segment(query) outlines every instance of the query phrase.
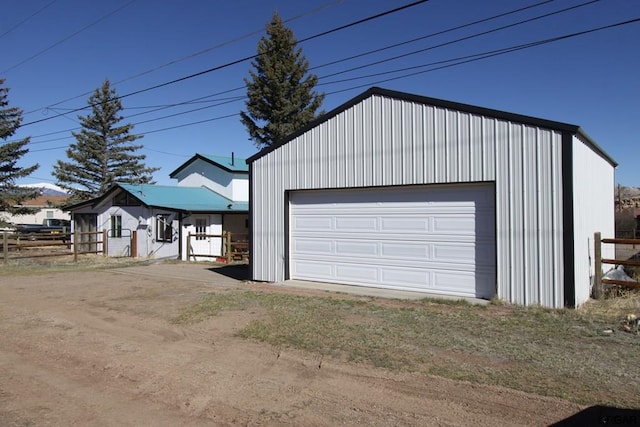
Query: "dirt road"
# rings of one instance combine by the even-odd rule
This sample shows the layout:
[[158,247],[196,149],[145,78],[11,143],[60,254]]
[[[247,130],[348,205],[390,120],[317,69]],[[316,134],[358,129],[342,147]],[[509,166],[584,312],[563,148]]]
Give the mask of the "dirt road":
[[180,308],[191,305],[207,293],[239,286],[268,291],[269,285],[245,283],[216,273],[200,265],[163,264],[92,272],[52,273],[23,277],[0,276],[0,426],[53,425],[137,426],[264,425],[488,425],[550,425],[581,410],[573,403],[495,387],[481,386],[418,374],[398,373],[323,358],[301,352],[250,342],[233,335],[257,314],[245,311],[228,312],[194,325],[174,325],[170,321]]

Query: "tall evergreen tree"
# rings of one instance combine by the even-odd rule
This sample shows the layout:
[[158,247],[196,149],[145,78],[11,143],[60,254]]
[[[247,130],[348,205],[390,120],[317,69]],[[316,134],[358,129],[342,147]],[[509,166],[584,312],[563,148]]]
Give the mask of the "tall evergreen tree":
[[0,78],[0,137],[3,141],[0,145],[0,210],[14,214],[30,213],[32,209],[20,206],[24,201],[34,198],[40,193],[38,189],[21,187],[16,184],[16,180],[28,176],[40,166],[36,165],[25,167],[18,166],[18,161],[29,151],[26,147],[29,142],[29,137],[17,141],[7,142],[5,141],[16,133],[22,121],[22,109],[15,107],[9,107],[8,94],[9,88],[3,87],[5,80]]
[[152,173],[160,168],[147,168],[143,161],[147,156],[135,153],[143,146],[131,144],[143,136],[130,134],[133,124],[120,124],[123,118],[119,113],[124,108],[114,89],[111,89],[109,79],[101,85],[87,101],[93,111],[86,116],[79,116],[82,128],[79,133],[72,133],[77,140],[65,151],[69,161],[57,160],[53,174],[57,180],[58,185],[69,190],[74,201],[81,201],[100,196],[112,185],[117,182],[133,184],[152,183]]
[[296,47],[297,42],[291,30],[286,27],[276,11],[266,28],[266,34],[258,43],[257,56],[252,62],[253,70],[249,71],[251,79],[244,79],[247,89],[246,112],[240,112],[241,120],[257,147],[268,146],[305,126],[316,117],[316,111],[322,104],[324,96],[313,90],[319,78],[314,74],[308,74],[309,64],[301,49]]

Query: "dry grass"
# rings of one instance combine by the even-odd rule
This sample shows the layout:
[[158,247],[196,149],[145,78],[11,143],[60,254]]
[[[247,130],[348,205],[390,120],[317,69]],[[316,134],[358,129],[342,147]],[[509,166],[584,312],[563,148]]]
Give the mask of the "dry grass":
[[40,274],[44,272],[73,271],[77,270],[100,269],[115,267],[122,267],[146,263],[150,261],[145,259],[135,258],[128,258],[107,257],[97,254],[86,254],[78,256],[78,260],[74,261],[73,255],[67,255],[57,256],[10,259],[8,263],[3,263],[0,258],[0,276],[7,276]]
[[637,295],[591,303],[579,310],[553,310],[536,307],[528,308],[495,304],[480,306],[444,301],[394,302],[353,298],[310,297],[235,290],[223,293],[211,294],[198,304],[183,311],[174,321],[180,323],[198,322],[211,316],[224,315],[225,310],[259,311],[261,315],[253,319],[238,333],[241,337],[265,342],[277,347],[292,347],[324,356],[396,370],[423,372],[455,379],[503,386],[534,393],[565,398],[583,404],[604,404],[625,407],[640,407],[640,371],[637,354],[640,350],[640,337],[621,331],[620,318],[640,303]]

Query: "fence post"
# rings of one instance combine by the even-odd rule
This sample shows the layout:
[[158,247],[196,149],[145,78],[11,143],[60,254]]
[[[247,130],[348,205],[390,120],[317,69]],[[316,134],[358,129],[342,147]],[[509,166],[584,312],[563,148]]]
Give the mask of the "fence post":
[[232,236],[230,232],[226,232],[226,239],[227,251],[226,253],[227,263],[229,263],[233,260],[232,249],[231,238]]
[[133,230],[132,232],[131,243],[131,256],[132,258],[136,258],[137,256],[137,230]]
[[7,264],[8,262],[8,236],[7,231],[4,231],[3,234],[3,254],[4,264]]
[[73,234],[73,243],[74,251],[73,249],[74,255],[74,262],[77,262],[78,260],[78,233],[77,228],[75,228]]
[[103,229],[102,234],[102,246],[103,256],[106,257],[108,252],[108,241],[107,230],[105,229]]
[[190,246],[191,238],[191,232],[189,231],[187,235],[186,248],[186,258],[189,263],[191,256]]
[[601,232],[594,232],[594,255],[595,261],[594,284],[594,296],[596,299],[600,299],[603,297],[602,274],[602,267],[601,236]]

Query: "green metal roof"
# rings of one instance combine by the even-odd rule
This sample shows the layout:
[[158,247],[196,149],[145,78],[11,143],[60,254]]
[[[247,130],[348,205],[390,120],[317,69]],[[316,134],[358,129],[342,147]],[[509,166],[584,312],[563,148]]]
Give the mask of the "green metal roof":
[[234,172],[248,172],[248,164],[246,163],[246,159],[237,157],[214,156],[214,155],[201,154],[199,155],[223,167],[224,168]]
[[211,155],[195,153],[196,154],[168,175],[172,178],[175,178],[178,173],[195,161],[199,159],[232,173],[248,173],[248,164],[246,163],[246,159],[237,157],[230,157]]
[[175,210],[191,212],[216,212],[223,211],[228,212],[248,211],[248,202],[234,202],[205,187],[196,187],[166,186],[147,184],[128,184],[120,183],[115,185],[128,192],[146,205],[152,207],[165,208],[169,210]]

